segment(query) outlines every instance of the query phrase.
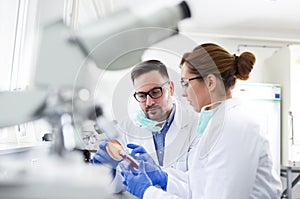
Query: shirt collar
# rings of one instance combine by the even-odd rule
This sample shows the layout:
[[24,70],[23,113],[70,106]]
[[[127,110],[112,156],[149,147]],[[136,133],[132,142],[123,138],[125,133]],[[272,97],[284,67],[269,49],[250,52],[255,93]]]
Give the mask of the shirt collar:
[[169,127],[172,123],[174,119],[176,108],[176,106],[174,102],[173,107],[171,113],[167,120],[165,125],[167,125]]

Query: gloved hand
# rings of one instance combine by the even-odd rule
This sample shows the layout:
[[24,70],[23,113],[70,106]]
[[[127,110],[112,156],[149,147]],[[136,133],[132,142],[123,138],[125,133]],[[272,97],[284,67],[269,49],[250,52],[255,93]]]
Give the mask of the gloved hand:
[[143,160],[145,162],[156,165],[156,163],[153,159],[142,146],[134,144],[127,144],[127,147],[131,149],[132,149],[131,154],[129,154],[137,160]]
[[135,159],[145,161],[144,166],[146,172],[149,177],[150,178],[153,185],[158,185],[164,190],[166,190],[167,186],[168,177],[167,173],[161,170],[160,166],[156,164],[156,163],[152,158],[146,151],[143,147],[138,145],[132,144],[128,144],[127,147],[133,149],[131,153],[131,154]]
[[114,170],[118,165],[120,161],[117,161],[110,157],[106,150],[107,140],[103,140],[99,145],[99,148],[93,157],[93,163],[96,164],[107,164],[111,165]]
[[145,170],[147,174],[151,180],[152,184],[160,186],[163,190],[166,190],[167,186],[168,178],[168,174],[162,170],[159,166],[155,164],[155,165],[145,162],[144,165]]
[[120,165],[120,166],[122,170],[121,174],[124,178],[125,179],[123,183],[123,184],[127,186],[127,191],[136,196],[139,198],[143,198],[144,193],[147,189],[148,187],[152,186],[151,180],[147,175],[145,171],[144,163],[142,160],[139,165],[139,172],[135,174],[134,174],[129,171],[121,164]]

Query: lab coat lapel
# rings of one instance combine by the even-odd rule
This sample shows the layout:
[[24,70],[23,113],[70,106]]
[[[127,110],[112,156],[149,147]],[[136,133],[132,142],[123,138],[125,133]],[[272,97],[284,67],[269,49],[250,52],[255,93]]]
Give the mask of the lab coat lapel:
[[[122,144],[125,145],[129,143],[136,144],[144,147],[147,151],[158,164],[158,162],[157,157],[155,149],[155,145],[154,145],[152,132],[144,128],[141,128],[135,125],[134,123],[130,122],[129,122],[125,128],[127,132],[126,140],[126,142]],[[130,150],[129,150],[130,152],[132,151]]]
[[165,144],[164,167],[168,167],[169,166],[178,160],[182,154],[188,150],[182,150],[184,149],[182,148],[189,147],[189,134],[186,129],[187,127],[188,129],[188,119],[180,107],[181,106],[177,104],[176,109],[177,109],[175,115],[172,125],[170,127],[166,136]]
[[137,140],[137,144],[141,145],[142,146],[147,149],[147,151],[151,156],[156,163],[158,164],[158,160],[155,148],[155,144],[154,144],[152,132],[149,131],[145,129],[142,130],[144,131],[139,133],[142,133],[145,137],[142,139]]

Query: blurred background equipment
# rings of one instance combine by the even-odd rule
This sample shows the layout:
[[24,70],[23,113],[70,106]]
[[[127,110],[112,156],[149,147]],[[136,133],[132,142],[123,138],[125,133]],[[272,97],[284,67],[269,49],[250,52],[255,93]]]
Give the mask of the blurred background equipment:
[[29,91],[24,92],[20,91],[11,92],[11,91],[0,92],[0,100],[1,98],[0,109],[2,114],[0,114],[0,128],[1,128],[29,121],[36,120],[43,111],[46,105],[47,93],[46,91],[35,90]]
[[249,108],[249,112],[253,114],[261,126],[262,128],[263,135],[268,139],[273,162],[273,168],[277,173],[279,177],[280,174],[280,144],[281,140],[280,131],[281,126],[280,123],[281,101],[281,89],[280,85],[276,84],[256,83],[252,83],[238,82],[233,90],[233,97],[245,100]]
[[[8,198],[81,198],[85,197],[116,198],[118,196],[111,196],[107,188],[111,177],[107,167],[85,164],[90,162],[90,154],[85,145],[82,138],[82,127],[85,121],[89,120],[96,124],[97,129],[110,138],[118,136],[110,129],[106,129],[106,121],[112,126],[104,117],[100,106],[96,108],[92,93],[88,86],[90,78],[88,73],[89,63],[93,62],[100,68],[104,70],[119,70],[130,67],[141,61],[144,51],[154,44],[178,33],[177,24],[181,20],[191,16],[188,5],[183,2],[176,5],[148,9],[146,13],[131,9],[120,10],[104,17],[93,23],[76,29],[67,24],[61,19],[53,21],[44,25],[40,33],[32,86],[21,91],[0,93],[0,110],[3,111],[0,117],[0,128],[4,128],[43,118],[47,121],[51,128],[53,140],[47,143],[43,150],[27,150],[17,155],[13,152],[0,157],[0,183],[1,197]],[[95,114],[90,112],[94,108]]]
[[[13,94],[4,93],[0,95],[6,102],[1,104],[1,110],[7,110],[11,116],[7,117],[0,117],[0,127],[4,127],[36,119],[45,116],[54,129],[63,132],[55,135],[55,142],[60,144],[55,147],[56,153],[62,154],[62,145],[68,145],[69,149],[76,148],[72,137],[70,132],[74,131],[72,125],[80,125],[82,121],[89,119],[88,111],[94,105],[92,101],[90,91],[85,88],[88,77],[82,78],[78,76],[80,69],[87,67],[85,59],[96,61],[97,66],[109,70],[116,70],[130,67],[140,61],[143,52],[153,44],[169,37],[177,33],[177,22],[192,15],[186,2],[182,2],[174,6],[156,9],[150,12],[142,13],[137,11],[125,9],[104,18],[91,25],[75,30],[75,31],[64,24],[63,20],[59,20],[46,25],[41,32],[40,44],[38,53],[34,78],[35,89],[31,91],[17,91]],[[130,54],[131,51],[138,52],[131,56],[128,57],[123,54]],[[86,89],[87,97],[82,97],[81,92]],[[102,44],[110,44],[103,48]],[[114,62],[119,58],[121,62]],[[116,49],[122,49],[120,52]],[[113,63],[112,67],[108,65]],[[121,59],[120,55],[124,55]],[[65,131],[64,135],[61,134]]]
[[75,30],[69,28],[60,20],[49,24],[44,27],[42,31],[39,54],[36,65],[35,83],[37,86],[56,87],[69,87],[73,88],[84,87],[84,83],[89,77],[84,76],[81,78],[79,73],[85,66],[87,59],[95,62],[98,67],[107,70],[119,70],[131,67],[141,61],[141,57],[146,50],[154,44],[178,33],[177,28],[177,23],[181,20],[192,16],[188,6],[185,1],[172,7],[162,8],[145,12],[138,12],[132,9],[131,10],[125,9],[101,19],[97,22]]
[[274,82],[281,85],[283,89],[282,96],[282,113],[281,117],[282,147],[282,160],[281,162],[283,166],[300,166],[300,106],[299,108],[300,95],[298,89],[300,82],[300,78],[297,76],[300,72],[300,45],[289,45],[282,48],[268,59],[266,61],[266,68],[265,77],[266,81],[270,82]]

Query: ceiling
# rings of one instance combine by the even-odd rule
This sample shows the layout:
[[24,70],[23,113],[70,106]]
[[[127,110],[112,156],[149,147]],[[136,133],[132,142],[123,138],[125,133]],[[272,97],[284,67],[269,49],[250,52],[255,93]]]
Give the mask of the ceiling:
[[192,12],[192,18],[184,21],[180,24],[180,28],[182,31],[193,32],[201,35],[212,35],[245,38],[262,39],[271,40],[300,42],[300,0],[225,0],[187,0]]
[[[188,4],[192,13],[192,18],[180,22],[179,27],[180,31],[201,35],[223,37],[254,39],[264,40],[281,41],[293,42],[300,43],[300,0],[185,0]],[[93,14],[92,10],[99,10],[98,17],[104,16],[125,7],[133,7],[142,12],[148,10],[153,6],[163,7],[172,4],[177,4],[183,0],[96,0],[90,1],[80,1],[82,5],[88,12],[79,12],[89,15]],[[87,7],[95,6],[97,9]],[[83,16],[78,17],[83,20]]]

